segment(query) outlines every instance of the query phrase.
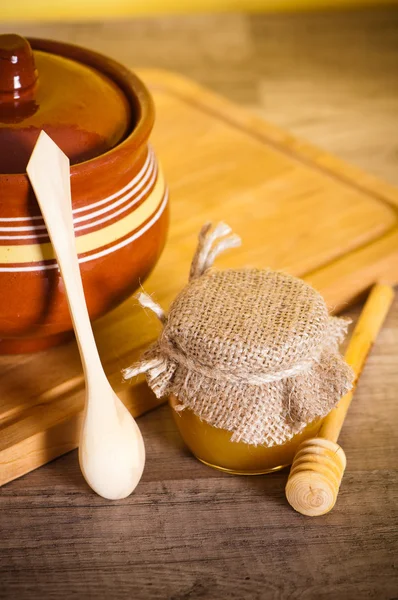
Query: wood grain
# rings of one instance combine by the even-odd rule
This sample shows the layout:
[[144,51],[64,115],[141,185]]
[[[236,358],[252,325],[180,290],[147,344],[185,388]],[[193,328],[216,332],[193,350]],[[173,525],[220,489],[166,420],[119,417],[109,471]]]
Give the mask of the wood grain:
[[[331,514],[312,521],[289,510],[284,495],[286,472],[259,478],[229,477],[196,462],[183,448],[166,406],[139,418],[149,458],[142,482],[133,497],[112,505],[91,494],[81,478],[74,452],[0,489],[0,598],[97,598],[246,600],[281,599],[393,599],[397,596],[398,580],[396,559],[398,544],[397,404],[398,374],[398,304],[396,300],[369,358],[340,438],[349,460],[337,504]],[[19,31],[76,41],[109,53],[129,63],[175,69],[254,109],[272,121],[397,184],[398,94],[398,11],[351,12],[347,14],[281,17],[209,16],[66,25],[17,26]],[[26,376],[21,383],[28,392],[35,370],[26,358]],[[54,379],[62,361],[61,353],[48,366],[49,377]],[[349,290],[353,279],[347,266],[345,285]],[[13,361],[2,367],[12,373]],[[46,410],[45,389],[41,414]],[[349,313],[356,318],[358,309]]]

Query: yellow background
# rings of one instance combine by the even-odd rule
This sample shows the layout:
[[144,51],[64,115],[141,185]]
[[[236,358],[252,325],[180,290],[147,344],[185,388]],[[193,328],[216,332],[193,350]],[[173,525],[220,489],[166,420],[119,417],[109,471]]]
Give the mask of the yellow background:
[[306,10],[325,8],[334,9],[364,6],[378,6],[389,4],[397,4],[398,0],[24,0],[0,0],[0,21],[23,20],[67,20],[82,19],[117,18],[138,15],[169,13],[207,12],[216,11],[245,11],[254,12],[263,11]]

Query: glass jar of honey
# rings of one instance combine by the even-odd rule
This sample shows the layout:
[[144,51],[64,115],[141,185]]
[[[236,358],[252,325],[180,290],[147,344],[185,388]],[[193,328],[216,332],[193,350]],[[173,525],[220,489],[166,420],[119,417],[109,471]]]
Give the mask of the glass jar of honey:
[[186,445],[196,458],[207,465],[231,474],[246,475],[261,475],[279,470],[291,464],[298,447],[303,441],[317,436],[323,419],[316,419],[305,427],[301,432],[282,444],[271,446],[259,445],[255,446],[241,442],[231,442],[231,432],[224,429],[217,428],[203,421],[188,408],[178,412],[174,409],[180,403],[175,396],[171,395],[169,401],[172,411],[174,421]]
[[285,273],[266,269],[229,269],[218,271],[211,268],[215,257],[224,250],[237,245],[238,239],[224,223],[213,228],[209,223],[201,229],[197,250],[192,261],[189,282],[172,303],[167,316],[151,297],[141,293],[138,298],[142,306],[151,309],[164,326],[158,338],[138,363],[124,371],[126,378],[145,372],[148,384],[158,397],[169,397],[175,422],[187,446],[201,462],[224,471],[239,474],[262,474],[277,470],[291,464],[299,444],[317,435],[324,418],[351,386],[353,373],[337,349],[346,332],[347,322],[329,315],[325,301],[319,293],[305,282]]

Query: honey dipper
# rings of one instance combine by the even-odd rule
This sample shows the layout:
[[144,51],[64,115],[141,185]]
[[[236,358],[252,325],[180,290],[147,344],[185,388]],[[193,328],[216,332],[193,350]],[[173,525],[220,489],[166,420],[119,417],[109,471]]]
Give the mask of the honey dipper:
[[386,317],[394,296],[393,288],[388,285],[376,284],[370,294],[355,328],[345,355],[346,362],[354,369],[355,379],[353,387],[340,401],[324,420],[319,431],[318,437],[305,441],[299,446],[293,461],[286,487],[286,497],[291,506],[297,511],[304,515],[315,516],[323,515],[331,510],[335,504],[346,465],[346,457],[344,451],[337,443],[338,438],[354,393],[355,388],[368,354]]

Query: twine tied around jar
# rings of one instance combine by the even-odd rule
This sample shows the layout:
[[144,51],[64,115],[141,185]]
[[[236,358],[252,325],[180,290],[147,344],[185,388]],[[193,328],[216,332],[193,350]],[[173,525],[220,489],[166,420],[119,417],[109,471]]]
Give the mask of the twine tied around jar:
[[178,410],[189,409],[211,425],[232,431],[231,441],[241,441],[251,444],[281,444],[300,432],[308,423],[327,414],[352,384],[353,373],[338,352],[338,346],[346,332],[348,321],[330,316],[322,296],[302,280],[274,270],[244,269],[216,271],[211,269],[216,257],[225,250],[240,245],[240,239],[223,222],[214,228],[208,223],[201,230],[197,249],[192,262],[188,284],[172,303],[168,314],[148,295],[140,292],[138,299],[141,305],[152,310],[163,324],[163,330],[157,341],[147,350],[140,362],[124,371],[126,380],[144,372],[149,385],[158,397],[173,393],[179,400]]

